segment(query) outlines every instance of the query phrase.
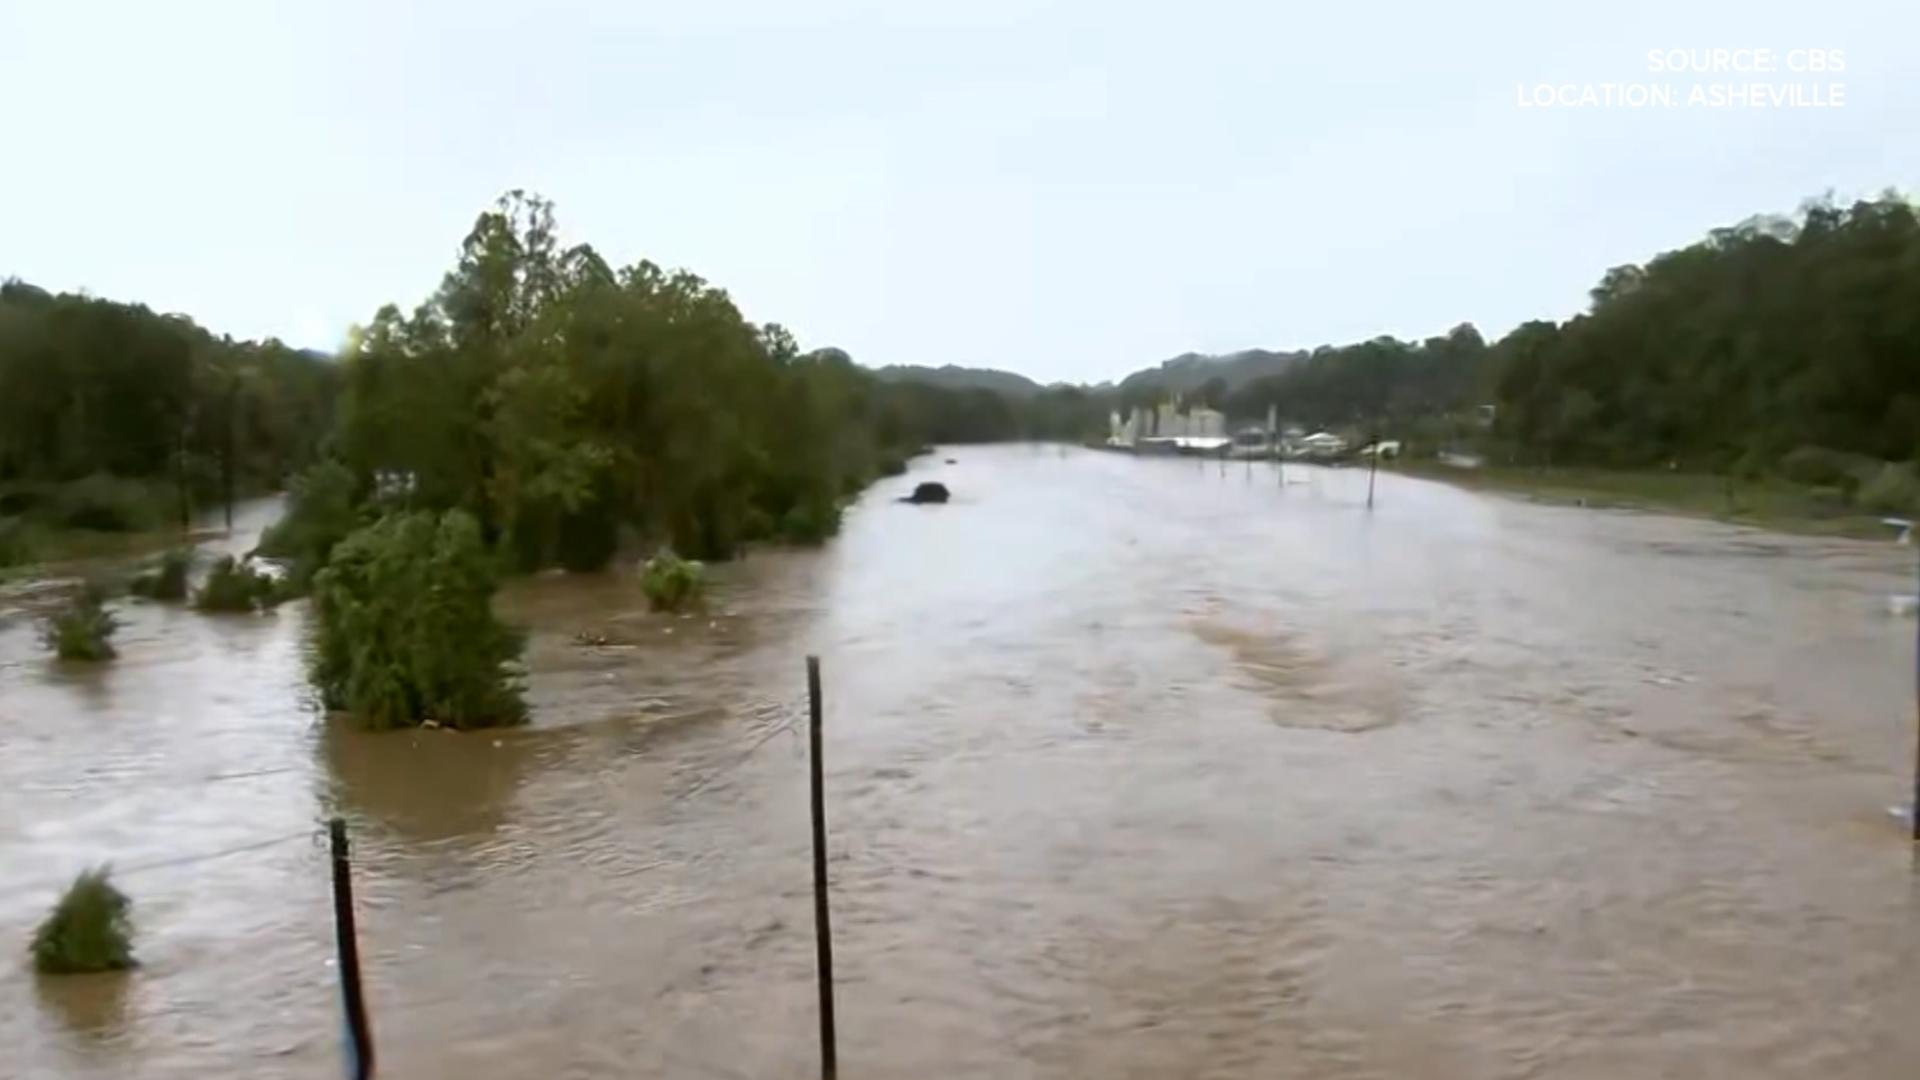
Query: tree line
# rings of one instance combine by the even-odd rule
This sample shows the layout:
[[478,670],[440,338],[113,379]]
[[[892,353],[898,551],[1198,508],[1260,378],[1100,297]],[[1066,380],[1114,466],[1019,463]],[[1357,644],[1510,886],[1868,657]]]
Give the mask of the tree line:
[[81,295],[56,295],[17,280],[0,284],[0,516],[47,515],[57,524],[114,529],[141,529],[190,512],[192,506],[220,500],[230,489],[245,492],[272,486],[317,458],[332,421],[338,371],[330,359],[273,341],[246,342],[212,334],[184,317]]
[[1000,398],[880,382],[836,347],[804,350],[782,326],[748,322],[725,291],[687,271],[668,271],[646,260],[616,269],[587,244],[561,244],[550,202],[514,191],[479,218],[435,294],[409,313],[389,304],[355,335],[340,360],[341,393],[332,453],[353,478],[356,500],[380,499],[412,509],[464,510],[478,521],[482,536],[524,570],[554,563],[585,570],[605,563],[626,536],[663,542],[687,557],[726,558],[747,542],[770,538],[814,543],[837,531],[842,503],[878,475],[900,472],[906,458],[925,442],[997,437],[1006,429]]
[[[1246,422],[1265,417],[1268,408],[1301,425],[1419,436],[1429,446],[1470,441],[1505,462],[1631,468],[1659,467],[1744,474],[1779,472],[1811,482],[1855,486],[1884,462],[1912,461],[1920,450],[1920,223],[1911,202],[1890,193],[1844,206],[1812,201],[1794,217],[1758,216],[1641,264],[1610,268],[1591,291],[1589,309],[1565,321],[1528,321],[1490,346],[1470,324],[1418,343],[1386,337],[1343,347],[1321,347],[1284,371],[1234,388],[1212,381],[1188,396]],[[1149,403],[1161,394],[1151,385],[1114,398],[1116,407]]]

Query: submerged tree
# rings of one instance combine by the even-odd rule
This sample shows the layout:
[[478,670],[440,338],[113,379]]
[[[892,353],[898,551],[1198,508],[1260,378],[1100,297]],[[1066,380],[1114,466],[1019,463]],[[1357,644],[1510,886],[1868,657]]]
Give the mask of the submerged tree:
[[310,673],[328,708],[350,712],[371,729],[415,726],[429,721],[461,729],[516,723],[526,715],[518,684],[506,668],[519,655],[521,637],[495,619],[489,603],[495,586],[494,564],[474,516],[459,510],[443,512],[421,511],[391,515],[357,531],[338,544],[314,583],[316,638]]
[[229,554],[216,561],[194,599],[194,605],[200,612],[235,613],[255,611],[272,606],[282,598],[276,581],[247,561],[238,560]]
[[334,545],[351,533],[360,521],[356,500],[358,485],[352,472],[338,461],[324,460],[309,468],[291,481],[285,515],[264,532],[255,553],[283,562],[286,569],[286,590],[290,595],[304,593]]
[[123,970],[134,966],[129,899],[110,882],[110,870],[105,866],[80,873],[33,935],[32,953],[36,970],[45,974],[71,974]]
[[135,595],[149,599],[172,601],[185,599],[188,593],[188,578],[192,553],[185,549],[174,549],[165,553],[155,567],[134,577],[128,588]]
[[117,654],[109,640],[118,628],[118,619],[105,607],[106,593],[98,584],[89,582],[78,588],[63,607],[48,617],[43,629],[43,641],[63,660],[86,661],[104,661],[112,658]]

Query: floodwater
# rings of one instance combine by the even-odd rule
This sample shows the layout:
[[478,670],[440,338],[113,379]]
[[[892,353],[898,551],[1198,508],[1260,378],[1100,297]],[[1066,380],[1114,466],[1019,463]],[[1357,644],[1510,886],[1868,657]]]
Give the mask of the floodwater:
[[[1781,536],[1687,519],[1543,506],[1386,474],[1368,513],[1363,472],[1196,464],[1046,447],[961,448],[871,490],[822,552],[761,552],[723,569],[709,613],[686,619],[647,615],[631,574],[515,582],[500,606],[529,629],[531,725],[505,733],[364,735],[318,717],[302,685],[303,607],[243,618],[130,605],[115,663],[82,671],[48,661],[33,642],[33,592],[11,594],[0,630],[0,934],[0,1074],[36,1077],[337,1077],[340,1039],[322,819],[336,810],[351,819],[369,1000],[384,1075],[412,1078],[803,1077],[817,1074],[802,658],[823,657],[841,1069],[847,1077],[1914,1077],[1920,1070],[1920,880],[1891,805],[1906,798],[1913,763],[1913,622],[1888,616],[1887,595],[1911,590],[1912,548]],[[125,977],[36,980],[23,952],[34,923],[74,871],[109,859],[134,900],[143,968]],[[890,500],[929,477],[954,488],[951,505],[914,508]]]

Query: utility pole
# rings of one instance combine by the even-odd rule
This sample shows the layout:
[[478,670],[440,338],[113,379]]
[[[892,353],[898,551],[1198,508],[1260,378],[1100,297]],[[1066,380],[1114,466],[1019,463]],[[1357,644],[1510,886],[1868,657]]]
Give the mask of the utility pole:
[[233,529],[233,519],[235,484],[234,461],[236,446],[236,416],[240,384],[236,372],[230,379],[225,412],[225,435],[223,453],[222,476],[225,529],[230,535]]

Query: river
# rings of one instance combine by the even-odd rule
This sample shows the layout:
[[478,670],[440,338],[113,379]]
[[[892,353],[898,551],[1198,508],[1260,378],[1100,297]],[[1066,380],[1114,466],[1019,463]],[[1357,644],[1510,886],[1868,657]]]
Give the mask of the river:
[[[550,1077],[801,1077],[817,1075],[804,723],[806,653],[823,657],[841,1072],[848,1077],[1805,1077],[1910,1080],[1920,1068],[1920,888],[1902,827],[1887,814],[1912,783],[1914,624],[1886,614],[1887,594],[1912,590],[1912,548],[1783,536],[1684,518],[1551,507],[1383,473],[1372,512],[1362,471],[1230,465],[1025,446],[954,449],[870,490],[820,552],[761,551],[721,568],[708,612],[688,619],[647,614],[632,573],[513,582],[499,607],[529,630],[531,724],[505,733],[365,735],[315,713],[302,681],[303,604],[248,618],[129,603],[113,664],[81,671],[49,661],[34,638],[32,589],[0,603],[0,937],[0,1074],[27,1077],[337,1077],[340,1041],[323,819],[338,810],[352,822],[368,995],[383,1074],[412,1080]],[[73,872],[110,859],[133,900],[142,968],[128,976],[35,979],[24,954],[34,924]],[[946,507],[892,501],[930,477],[955,490]]]

